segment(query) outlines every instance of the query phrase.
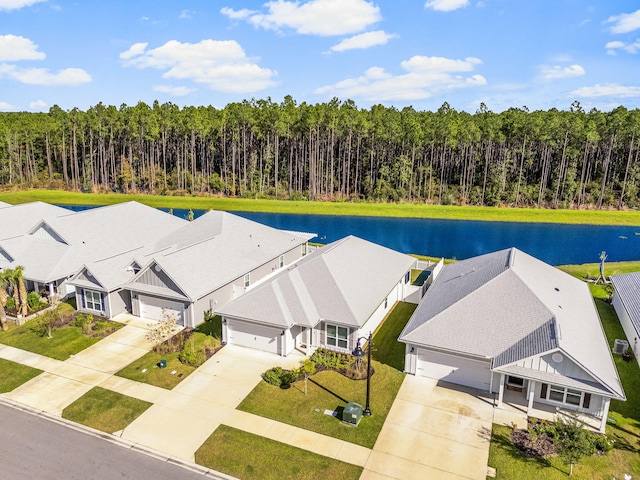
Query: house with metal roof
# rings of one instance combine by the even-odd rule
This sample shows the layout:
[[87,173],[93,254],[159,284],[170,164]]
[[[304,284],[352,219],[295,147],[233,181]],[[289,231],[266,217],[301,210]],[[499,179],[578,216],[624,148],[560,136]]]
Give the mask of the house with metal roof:
[[640,325],[640,272],[616,275],[610,277],[614,287],[614,293],[612,298],[612,302],[625,333],[631,349],[637,361],[640,363]]
[[405,369],[408,373],[425,376],[497,394],[497,408],[502,407],[505,388],[520,395],[529,415],[537,403],[579,412],[597,418],[603,432],[611,399],[625,400],[625,395],[592,297],[587,284],[515,248],[511,248],[447,265],[442,268],[398,339],[406,344]]
[[[181,221],[176,229],[159,232],[138,247],[130,244],[128,250],[84,264],[68,282],[76,287],[78,309],[111,317],[126,310],[143,318],[158,320],[167,312],[176,316],[178,324],[193,327],[204,321],[204,315],[242,295],[255,283],[277,272],[306,254],[308,241],[315,234],[282,231],[226,212],[211,211],[191,222]],[[161,215],[172,217],[156,210]]]
[[223,340],[228,343],[240,345],[286,356],[296,349],[308,355],[319,346],[350,354],[356,346],[358,338],[374,331],[397,301],[403,300],[409,292],[410,271],[416,262],[415,258],[350,235],[316,250],[265,281],[251,288],[246,294],[214,310],[223,318]]

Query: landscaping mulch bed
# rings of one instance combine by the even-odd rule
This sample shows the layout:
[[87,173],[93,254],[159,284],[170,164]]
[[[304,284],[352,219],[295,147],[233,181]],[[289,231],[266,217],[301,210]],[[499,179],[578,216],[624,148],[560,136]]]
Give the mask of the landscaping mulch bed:
[[[185,328],[185,329],[161,343],[153,347],[153,352],[163,355],[180,352],[191,338],[197,330],[190,328]],[[220,343],[216,343],[218,344],[205,346],[205,355],[207,360],[211,358],[215,353],[224,346]]]
[[532,457],[543,457],[557,454],[556,448],[553,442],[553,437],[546,433],[537,435],[537,438],[533,439],[531,434],[528,430],[520,429],[514,429],[510,436],[515,446],[526,455]]

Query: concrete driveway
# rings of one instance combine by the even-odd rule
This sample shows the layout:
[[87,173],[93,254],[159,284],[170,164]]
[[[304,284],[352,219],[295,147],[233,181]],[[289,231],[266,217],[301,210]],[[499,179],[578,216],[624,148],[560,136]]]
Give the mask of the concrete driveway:
[[447,480],[462,479],[485,480],[486,476],[493,412],[492,399],[479,397],[479,392],[452,385],[440,386],[432,379],[407,375],[361,476],[361,480],[402,479],[442,479]]
[[289,368],[298,366],[301,358],[296,356],[284,358],[275,355],[233,345],[227,345],[173,389],[160,396],[153,405],[123,430],[121,436],[126,439],[186,460],[193,461],[195,452],[216,428],[233,413],[235,408],[252,390],[261,380],[261,373],[276,365]]

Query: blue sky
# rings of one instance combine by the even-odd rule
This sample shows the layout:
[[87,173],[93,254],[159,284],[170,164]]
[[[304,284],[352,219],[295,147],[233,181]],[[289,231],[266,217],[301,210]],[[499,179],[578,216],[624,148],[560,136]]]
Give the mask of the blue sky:
[[0,111],[47,111],[54,103],[65,109],[85,109],[98,103],[135,105],[138,101],[222,107],[231,102],[269,97],[277,103],[290,94],[297,102],[322,103],[334,97],[353,100],[362,109],[379,103],[400,108],[411,104],[417,110],[437,110],[445,101],[457,109],[474,113],[482,101],[493,111],[525,106],[531,110],[555,108],[567,110],[575,99],[586,109],[610,110],[621,104],[628,108],[640,108],[640,3],[636,0],[311,0],[127,0],[0,0]]

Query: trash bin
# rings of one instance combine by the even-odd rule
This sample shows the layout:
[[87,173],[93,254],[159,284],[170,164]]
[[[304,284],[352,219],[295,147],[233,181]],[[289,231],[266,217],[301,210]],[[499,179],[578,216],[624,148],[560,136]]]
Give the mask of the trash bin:
[[160,368],[166,368],[166,361],[165,359],[161,359],[158,365],[159,365]]
[[342,416],[342,421],[349,424],[356,426],[358,425],[362,417],[362,406],[358,404],[353,402],[349,402],[344,408]]

